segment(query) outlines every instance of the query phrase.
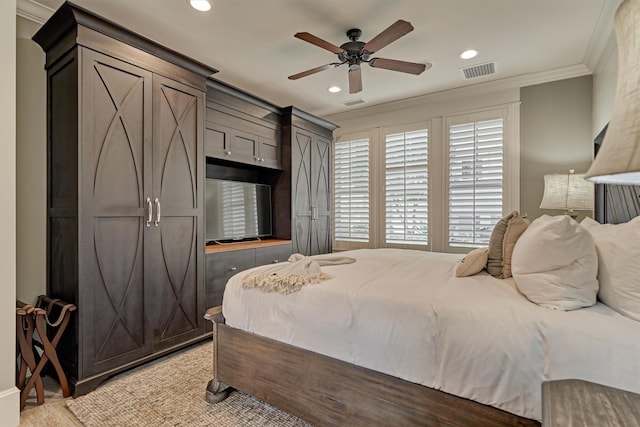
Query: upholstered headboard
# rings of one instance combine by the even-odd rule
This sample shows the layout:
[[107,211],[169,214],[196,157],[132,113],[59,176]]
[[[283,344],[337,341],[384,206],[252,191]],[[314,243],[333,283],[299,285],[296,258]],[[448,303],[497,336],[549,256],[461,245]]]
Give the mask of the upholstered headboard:
[[[619,223],[626,222],[640,214],[640,186],[601,184],[595,184],[595,202],[594,215],[595,219],[601,223]],[[597,155],[607,129],[606,125],[594,140],[594,154]]]

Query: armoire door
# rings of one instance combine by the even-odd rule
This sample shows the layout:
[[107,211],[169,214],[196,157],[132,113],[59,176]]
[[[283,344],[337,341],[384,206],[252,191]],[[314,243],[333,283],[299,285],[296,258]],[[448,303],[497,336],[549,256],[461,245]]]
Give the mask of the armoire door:
[[292,237],[293,253],[300,253],[306,255],[313,255],[331,252],[331,211],[330,166],[331,147],[330,140],[294,127],[292,145],[292,221],[293,233]]
[[291,181],[292,189],[292,237],[293,253],[299,253],[305,255],[311,255],[312,227],[312,181],[313,181],[311,160],[312,144],[313,135],[297,128],[293,128],[292,143],[291,151],[292,161]]
[[145,291],[147,320],[153,328],[153,347],[155,351],[167,348],[204,333],[204,291],[203,258],[204,254],[202,236],[204,166],[203,157],[203,133],[204,93],[169,79],[154,75],[153,93],[154,127],[153,156],[153,194],[151,202],[153,211],[150,234],[153,243],[146,250],[145,255],[147,278]]
[[312,203],[311,255],[323,254],[331,252],[331,220],[332,216],[331,211],[331,174],[330,170],[331,158],[331,141],[325,138],[318,136],[313,137],[311,149],[311,163],[312,181],[311,185]]
[[145,200],[151,189],[151,120],[152,74],[144,70],[87,49],[81,49],[81,61],[80,156],[79,181],[80,189],[79,223],[78,308],[78,326],[81,346],[82,376],[86,377],[125,364],[152,352],[150,335],[144,321],[144,252],[147,245],[144,220],[147,212]]

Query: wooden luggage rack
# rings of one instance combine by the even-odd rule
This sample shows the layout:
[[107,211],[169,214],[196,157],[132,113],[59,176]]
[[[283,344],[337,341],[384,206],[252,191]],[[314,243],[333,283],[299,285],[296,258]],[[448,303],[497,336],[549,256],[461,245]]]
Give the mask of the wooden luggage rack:
[[[64,397],[70,397],[70,388],[65,374],[59,362],[56,351],[56,347],[69,321],[72,312],[76,310],[76,306],[41,294],[37,299],[35,306],[16,301],[16,332],[19,352],[17,385],[20,390],[20,411],[24,408],[31,388],[35,387],[38,405],[44,403],[44,388],[41,375],[46,363],[50,361],[56,372]],[[47,329],[53,333],[53,337],[50,341]],[[34,332],[37,332],[40,341],[34,339]],[[32,374],[27,378],[27,370]],[[53,318],[57,313],[57,318]]]

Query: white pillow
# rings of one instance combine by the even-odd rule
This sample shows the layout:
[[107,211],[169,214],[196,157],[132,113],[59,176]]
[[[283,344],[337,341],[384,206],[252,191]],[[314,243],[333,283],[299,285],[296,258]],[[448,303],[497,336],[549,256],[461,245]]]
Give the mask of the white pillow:
[[618,224],[601,224],[590,218],[585,218],[580,224],[590,232],[594,239],[597,251],[599,263],[598,279],[600,283],[600,288],[598,296],[602,302],[614,310],[632,319],[640,321],[640,216],[626,223]]
[[469,252],[458,264],[456,268],[456,277],[467,277],[478,273],[486,267],[488,258],[489,248],[478,248]]
[[517,287],[528,299],[537,304],[549,308],[561,310],[573,310],[595,304],[598,290],[597,278],[598,262],[595,246],[591,235],[573,219],[566,215],[556,216],[544,215],[532,222],[516,243],[512,258],[512,273]]

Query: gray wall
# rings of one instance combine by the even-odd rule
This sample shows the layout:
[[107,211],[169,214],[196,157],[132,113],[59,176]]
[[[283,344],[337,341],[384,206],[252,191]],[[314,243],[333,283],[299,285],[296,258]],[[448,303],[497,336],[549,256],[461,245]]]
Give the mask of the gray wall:
[[[521,154],[520,176],[521,180],[521,212],[526,213],[531,221],[544,214],[555,215],[564,213],[562,211],[539,209],[544,190],[544,175],[550,173],[565,173],[572,169],[577,173],[585,173],[592,161],[593,142],[592,131],[592,76],[585,76],[521,88],[520,96],[521,104],[520,130]],[[592,211],[582,211],[577,220],[592,215]]]
[[[46,293],[46,129],[46,74],[44,68],[45,55],[40,47],[30,39],[18,38],[16,42],[17,51],[16,76],[17,101],[16,136],[17,141],[16,154],[16,210],[18,214],[16,220],[16,298],[24,302],[34,304],[37,296]],[[23,19],[18,17],[19,24]]]
[[16,71],[15,16],[16,0],[1,0],[0,6],[0,77],[0,201],[0,279],[0,342],[2,346],[0,350],[0,423],[4,426],[17,426],[19,422],[19,391],[15,386],[15,368],[16,360],[15,345],[16,341],[15,326],[15,299],[16,255],[15,249],[16,239],[15,227],[16,221],[16,169],[15,165],[16,147],[15,125],[16,121],[16,92],[15,87]]

